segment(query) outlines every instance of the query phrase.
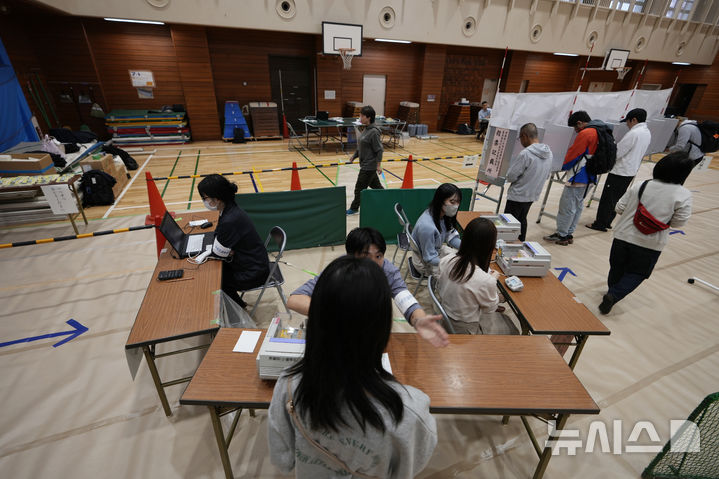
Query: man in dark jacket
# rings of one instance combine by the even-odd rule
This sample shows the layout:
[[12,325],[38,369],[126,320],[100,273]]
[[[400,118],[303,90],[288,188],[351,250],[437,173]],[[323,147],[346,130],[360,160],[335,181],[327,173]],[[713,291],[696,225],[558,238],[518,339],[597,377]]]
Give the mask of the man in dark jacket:
[[381,164],[383,151],[380,129],[375,124],[375,110],[370,106],[366,106],[361,109],[360,116],[361,123],[365,125],[365,129],[360,136],[358,140],[358,148],[349,160],[349,164],[353,162],[355,158],[359,157],[360,161],[360,172],[357,179],[354,192],[355,196],[350,208],[346,211],[347,215],[357,214],[360,206],[360,197],[361,191],[368,187],[375,189],[383,189],[381,184],[377,175],[382,172]]

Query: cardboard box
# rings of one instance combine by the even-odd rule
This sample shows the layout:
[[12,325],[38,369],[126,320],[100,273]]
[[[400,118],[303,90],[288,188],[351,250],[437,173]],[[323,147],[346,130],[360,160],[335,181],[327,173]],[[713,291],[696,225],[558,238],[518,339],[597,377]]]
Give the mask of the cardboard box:
[[37,153],[31,153],[27,154],[11,154],[11,160],[4,159],[0,160],[0,176],[6,177],[51,174],[56,173],[52,159],[49,154]]
[[109,154],[104,154],[100,159],[96,160],[91,156],[84,159],[80,161],[80,165],[83,172],[85,172],[93,169],[97,170],[101,170],[106,172],[112,175],[113,167],[113,155]]
[[124,166],[120,166],[114,163],[113,163],[112,167],[112,171],[107,172],[116,179],[116,183],[113,187],[113,192],[116,200],[128,182],[127,175]]

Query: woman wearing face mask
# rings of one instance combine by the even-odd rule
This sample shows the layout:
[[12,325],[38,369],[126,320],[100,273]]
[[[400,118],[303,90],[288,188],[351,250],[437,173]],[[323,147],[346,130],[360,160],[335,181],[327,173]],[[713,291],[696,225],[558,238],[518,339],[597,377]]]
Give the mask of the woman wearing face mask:
[[420,250],[416,250],[413,245],[413,266],[423,274],[437,274],[440,258],[452,252],[450,248],[442,247],[445,242],[454,249],[458,249],[461,242],[456,229],[456,215],[462,198],[460,189],[453,184],[445,183],[438,187],[429,206],[418,219],[411,235]]
[[212,251],[213,256],[224,259],[222,275],[222,290],[243,308],[247,305],[239,296],[238,290],[245,290],[260,286],[265,282],[269,273],[269,262],[266,250],[248,214],[236,205],[234,197],[238,187],[219,174],[211,174],[198,183],[198,190],[206,208],[210,210],[218,210],[220,215],[216,230]]

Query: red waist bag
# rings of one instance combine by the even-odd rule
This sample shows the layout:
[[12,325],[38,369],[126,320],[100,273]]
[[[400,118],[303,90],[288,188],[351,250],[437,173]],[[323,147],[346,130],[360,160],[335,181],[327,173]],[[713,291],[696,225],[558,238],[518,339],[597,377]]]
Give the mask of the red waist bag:
[[642,233],[647,235],[662,231],[670,227],[669,225],[655,218],[646,208],[641,202],[641,197],[646,185],[649,180],[647,180],[641,185],[638,196],[639,203],[633,219],[635,227]]

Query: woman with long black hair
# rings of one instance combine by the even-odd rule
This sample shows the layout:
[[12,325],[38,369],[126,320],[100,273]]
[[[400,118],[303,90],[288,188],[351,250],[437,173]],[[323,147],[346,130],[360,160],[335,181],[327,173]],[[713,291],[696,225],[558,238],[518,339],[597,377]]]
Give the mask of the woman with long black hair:
[[497,280],[500,276],[498,272],[489,269],[492,255],[496,243],[497,231],[493,222],[485,218],[476,218],[467,225],[459,250],[456,254],[446,256],[440,260],[439,268],[438,289],[443,305],[456,333],[469,334],[517,334],[518,331],[510,319],[497,311],[499,302],[503,300],[498,291]]
[[344,256],[333,261],[322,273],[315,286],[307,318],[305,356],[278,379],[269,410],[268,432],[271,461],[285,473],[295,470],[295,477],[310,478],[326,478],[343,476],[387,478],[412,478],[428,464],[437,441],[435,420],[429,412],[429,397],[417,388],[400,384],[382,365],[382,355],[389,340],[392,323],[391,291],[382,270],[369,259]]

